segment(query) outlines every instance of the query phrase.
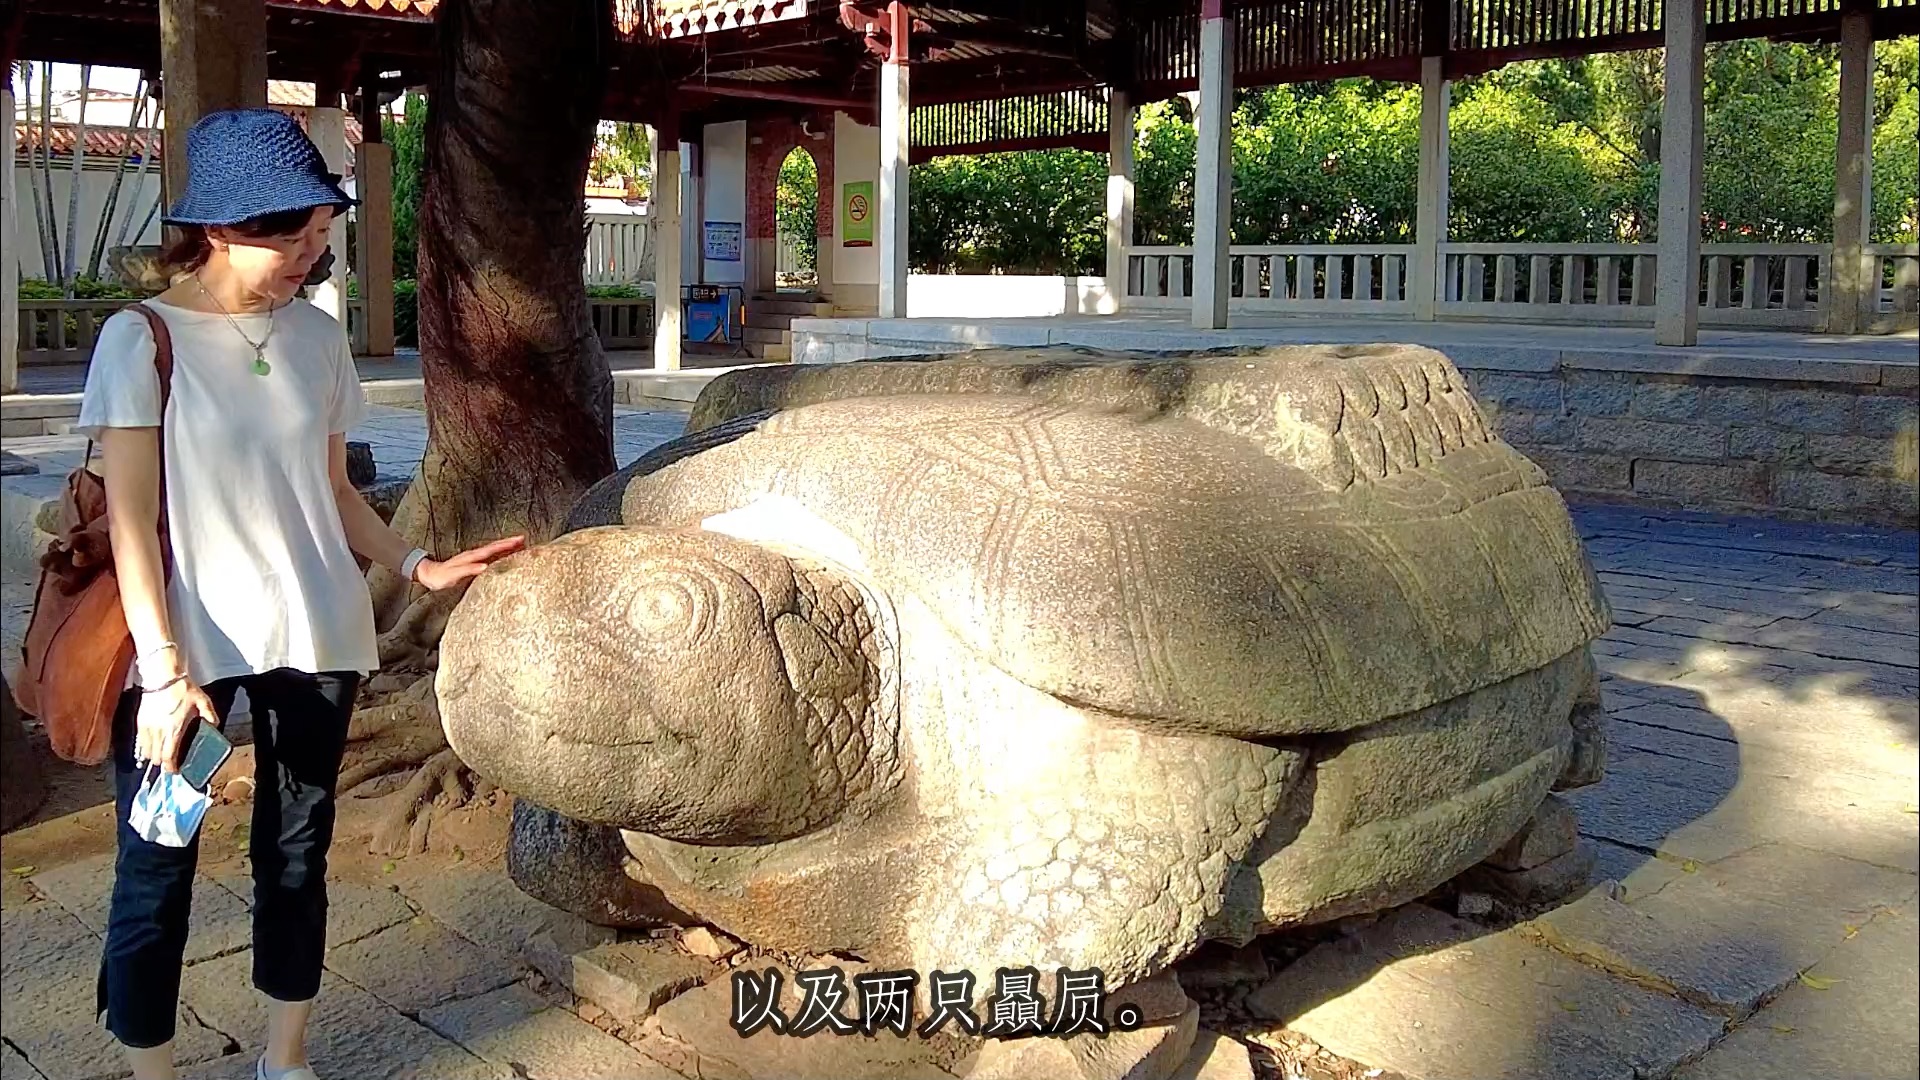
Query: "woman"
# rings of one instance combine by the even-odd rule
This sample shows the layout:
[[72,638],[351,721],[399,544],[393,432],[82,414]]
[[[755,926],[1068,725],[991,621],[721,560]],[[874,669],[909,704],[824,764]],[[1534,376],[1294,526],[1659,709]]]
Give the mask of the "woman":
[[[235,110],[205,116],[188,134],[189,185],[165,219],[184,231],[168,259],[181,276],[148,306],[160,315],[172,341],[174,368],[163,418],[151,324],[137,311],[119,312],[105,324],[93,355],[78,427],[102,445],[115,566],[137,659],[113,726],[119,832],[116,877],[97,997],[108,1028],[127,1049],[136,1080],[172,1078],[171,1052],[197,844],[175,849],[144,841],[126,822],[147,761],[172,771],[196,718],[219,724],[243,687],[252,706],[257,781],[250,846],[254,882],[253,981],[269,1000],[267,1048],[255,1071],[262,1080],[318,1080],[305,1062],[305,1026],[320,980],[326,928],[326,861],[334,820],[334,791],[357,686],[378,664],[372,605],[354,553],[394,568],[430,590],[454,588],[523,544],[515,537],[439,562],[411,546],[378,518],[347,479],[344,434],[362,419],[365,402],[342,326],[296,295],[327,244],[330,219],[351,204],[295,121],[271,110]],[[158,532],[163,486],[173,571],[165,582]]]

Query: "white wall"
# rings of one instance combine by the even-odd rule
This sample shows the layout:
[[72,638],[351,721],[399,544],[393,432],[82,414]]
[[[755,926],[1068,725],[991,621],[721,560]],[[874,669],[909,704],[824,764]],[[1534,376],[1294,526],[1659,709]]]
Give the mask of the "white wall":
[[[705,200],[703,222],[696,224],[701,240],[701,253],[705,270],[704,280],[711,283],[740,284],[745,282],[745,259],[746,243],[744,234],[747,160],[747,126],[745,120],[727,123],[707,125],[704,134],[705,153],[703,182]],[[730,262],[704,258],[704,222],[728,222],[740,225],[742,230],[741,260]]]
[[[844,247],[842,209],[844,184],[867,180],[874,183],[874,198],[877,203],[880,147],[879,128],[857,124],[843,113],[835,113],[834,169],[836,190],[832,193],[835,218],[835,249],[832,256],[832,272],[835,283],[878,286],[879,280],[879,259],[877,247]],[[877,223],[874,232],[877,244],[878,231]]]
[[908,285],[908,318],[1042,317],[1098,314],[1110,309],[1105,278],[1025,275],[910,275]]
[[[160,244],[161,226],[157,215],[142,235],[134,236],[161,189],[160,168],[156,162],[142,183],[136,183],[135,166],[127,173],[107,236],[107,247],[111,249],[121,220],[132,202],[134,218],[129,230],[129,241],[136,244]],[[19,261],[21,278],[44,278],[43,253],[33,211],[33,186],[37,181],[37,170],[29,169],[25,156],[19,157],[14,171],[18,214]],[[86,270],[85,260],[90,255],[99,217],[113,183],[114,172],[89,168],[83,169],[77,239],[81,272]],[[58,243],[65,246],[70,173],[64,161],[56,161],[52,175],[53,206],[51,219],[55,224]],[[113,275],[103,254],[101,275],[109,278]]]

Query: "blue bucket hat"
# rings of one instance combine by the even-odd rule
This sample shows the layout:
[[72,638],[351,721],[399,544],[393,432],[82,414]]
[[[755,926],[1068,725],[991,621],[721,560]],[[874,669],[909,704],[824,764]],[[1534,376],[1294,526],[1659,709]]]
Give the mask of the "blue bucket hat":
[[272,109],[241,109],[210,112],[190,128],[187,137],[188,187],[162,220],[171,225],[232,225],[273,213],[332,206],[339,212],[356,203],[339,188],[340,175],[329,173],[319,151],[294,118]]

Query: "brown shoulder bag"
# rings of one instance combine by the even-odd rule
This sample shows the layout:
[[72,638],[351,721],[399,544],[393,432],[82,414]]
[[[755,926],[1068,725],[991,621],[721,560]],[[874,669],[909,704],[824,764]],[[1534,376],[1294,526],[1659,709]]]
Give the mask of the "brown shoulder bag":
[[[43,721],[54,754],[81,765],[96,765],[110,755],[113,717],[134,659],[134,646],[124,614],[113,559],[104,479],[90,468],[93,444],[90,439],[83,465],[69,474],[61,505],[61,530],[41,558],[34,605],[25,640],[21,676],[10,684],[17,706]],[[167,522],[164,419],[170,395],[173,360],[170,336],[164,319],[143,303],[131,306],[148,320],[153,333],[161,406],[158,526],[164,585],[171,577],[172,563]]]

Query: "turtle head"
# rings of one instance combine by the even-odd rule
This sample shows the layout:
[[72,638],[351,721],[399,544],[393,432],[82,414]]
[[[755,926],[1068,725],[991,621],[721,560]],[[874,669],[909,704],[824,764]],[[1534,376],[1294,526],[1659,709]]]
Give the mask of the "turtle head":
[[834,570],[715,532],[608,526],[576,532],[505,560],[475,581],[448,621],[435,685],[447,738],[464,761],[509,791],[571,817],[698,845],[765,843],[806,834],[839,817],[850,804],[884,793],[897,779],[896,734],[873,616],[850,581]]

